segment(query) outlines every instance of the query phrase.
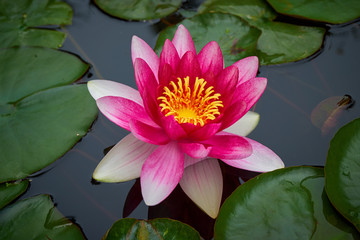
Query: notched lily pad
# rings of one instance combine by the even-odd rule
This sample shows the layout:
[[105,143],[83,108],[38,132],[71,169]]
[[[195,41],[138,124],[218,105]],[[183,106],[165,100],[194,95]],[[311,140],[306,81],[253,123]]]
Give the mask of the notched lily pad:
[[[261,33],[258,29],[250,26],[244,21],[238,17],[233,15],[218,13],[208,13],[204,14],[200,14],[181,22],[189,31],[194,41],[195,46],[198,53],[209,41],[216,41],[219,45],[224,56],[225,65],[228,66],[241,59],[248,56],[255,55],[257,41]],[[155,51],[159,54],[166,39],[172,39],[177,28],[177,26],[170,26],[160,33],[160,34],[155,47]]]
[[77,85],[63,86],[80,78],[88,70],[88,65],[73,55],[55,50],[39,48],[14,48],[0,51],[0,69],[2,73],[0,77],[0,143],[0,182],[10,181],[23,178],[53,162],[71,148],[80,138],[86,134],[89,127],[97,115],[97,108],[85,85]]
[[27,187],[28,189],[29,181],[27,180],[22,180],[24,181],[20,181],[12,183],[4,183],[0,184],[0,209],[7,205],[8,204],[19,196],[26,191]]
[[347,22],[355,19],[360,17],[360,5],[358,0],[334,0],[330,1],[326,0],[308,0],[304,1],[292,0],[284,0],[280,1],[276,0],[267,0],[277,12],[294,17],[309,19],[315,21],[325,22],[334,24],[338,24]]
[[343,127],[337,132],[332,140],[331,140],[326,162],[325,167],[325,188],[331,202],[341,214],[354,224],[354,225],[360,232],[360,119],[356,119]]
[[277,64],[301,60],[302,59],[311,56],[321,48],[325,32],[325,28],[294,25],[289,23],[274,21],[277,15],[267,3],[263,0],[255,0],[257,1],[245,0],[228,1],[220,0],[207,0],[199,8],[199,13],[212,12],[220,12],[234,15],[239,17],[246,21],[251,26],[256,28],[261,34],[256,46],[257,52],[255,53],[259,58],[260,64],[264,65]]
[[155,219],[147,221],[127,218],[116,221],[106,234],[103,239],[106,240],[131,239],[144,239],[161,240],[184,239],[200,240],[200,236],[199,233],[189,226],[185,224],[175,220],[167,219]]
[[71,24],[72,18],[72,8],[66,3],[56,0],[0,0],[0,48],[25,45],[32,46],[40,46],[53,48],[57,48],[61,47],[65,38],[65,33],[54,30],[37,27],[52,25],[60,25]]
[[54,206],[49,195],[39,195],[38,196],[22,200],[8,206],[0,211],[0,239],[72,239],[76,240],[85,239],[83,234],[79,227],[64,217],[62,215]]
[[146,20],[162,18],[174,12],[181,6],[182,2],[181,0],[144,0],[140,1],[136,0],[124,0],[120,1],[116,0],[94,0],[95,4],[102,10],[108,14],[115,17],[128,20]]

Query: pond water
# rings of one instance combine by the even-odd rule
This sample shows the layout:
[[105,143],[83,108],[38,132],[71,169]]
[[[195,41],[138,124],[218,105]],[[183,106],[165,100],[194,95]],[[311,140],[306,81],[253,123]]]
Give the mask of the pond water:
[[[282,158],[286,166],[309,165],[324,166],[330,139],[339,127],[359,116],[360,107],[357,103],[351,108],[342,113],[336,126],[326,135],[321,134],[320,130],[311,123],[310,116],[312,110],[323,100],[329,97],[349,95],[357,102],[360,98],[360,80],[359,76],[360,50],[360,22],[355,22],[347,25],[332,27],[326,36],[322,50],[312,58],[289,64],[274,66],[261,66],[259,76],[268,77],[268,87],[256,105],[254,110],[261,115],[260,123],[250,137],[269,147]],[[88,239],[100,239],[116,220],[121,218],[127,195],[135,181],[115,184],[95,183],[91,177],[93,171],[104,155],[104,150],[113,145],[129,133],[108,120],[100,113],[89,133],[71,150],[53,164],[31,177],[31,187],[21,198],[25,198],[44,193],[50,194],[60,212],[74,220],[81,227]],[[157,20],[145,22],[129,22],[109,17],[88,1],[67,0],[74,10],[73,24],[65,28],[69,35],[62,49],[77,54],[83,59],[91,63],[90,73],[80,81],[85,82],[91,79],[103,78],[123,83],[136,88],[131,59],[130,47],[131,37],[137,35],[146,41],[150,46],[154,46],[161,27]],[[128,217],[148,219],[148,207],[142,202]]]

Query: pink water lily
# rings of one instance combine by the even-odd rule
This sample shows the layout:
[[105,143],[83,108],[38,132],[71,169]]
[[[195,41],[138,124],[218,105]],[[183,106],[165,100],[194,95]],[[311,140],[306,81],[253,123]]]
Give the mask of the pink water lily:
[[166,40],[159,58],[149,45],[135,35],[132,40],[131,50],[136,82],[138,90],[120,83],[104,80],[93,80],[88,82],[88,88],[102,113],[113,122],[131,132],[116,145],[112,149],[99,164],[93,174],[94,179],[106,182],[122,182],[140,177],[142,195],[146,204],[150,206],[158,204],[166,198],[179,183],[186,194],[211,217],[216,218],[220,205],[223,186],[222,177],[218,159],[233,167],[261,172],[270,171],[285,166],[280,158],[271,150],[259,143],[244,136],[253,130],[258,123],[259,115],[249,110],[263,93],[268,79],[256,77],[258,66],[258,57],[247,57],[225,68],[222,53],[218,44],[214,41],[210,42],[197,54],[191,35],[184,26],[180,24],[172,41]]

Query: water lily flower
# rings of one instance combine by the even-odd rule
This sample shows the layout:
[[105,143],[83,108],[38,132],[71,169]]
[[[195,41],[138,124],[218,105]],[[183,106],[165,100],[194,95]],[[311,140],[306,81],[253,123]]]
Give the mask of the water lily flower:
[[121,127],[131,132],[111,149],[99,164],[92,175],[94,179],[105,182],[123,182],[140,177],[142,195],[146,204],[150,206],[158,204],[166,198],[179,183],[184,192],[202,209],[211,217],[216,218],[220,205],[223,186],[223,181],[218,159],[233,167],[262,172],[284,167],[283,162],[273,151],[259,143],[244,136],[253,130],[258,123],[259,115],[249,110],[263,93],[267,83],[267,78],[256,77],[258,66],[258,57],[247,57],[225,68],[222,53],[218,44],[214,40],[210,42],[197,54],[190,32],[181,24],[177,30],[172,41],[166,40],[159,58],[146,42],[136,36],[132,37],[131,52],[138,91],[123,84],[106,80],[93,80],[88,82],[88,88],[102,113],[110,120]]

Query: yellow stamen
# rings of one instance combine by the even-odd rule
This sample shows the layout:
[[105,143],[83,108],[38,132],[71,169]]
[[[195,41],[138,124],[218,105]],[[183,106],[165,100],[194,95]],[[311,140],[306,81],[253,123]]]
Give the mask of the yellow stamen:
[[159,105],[165,116],[173,115],[175,119],[178,123],[190,123],[194,125],[200,124],[200,126],[204,126],[208,121],[213,120],[220,114],[219,108],[223,106],[222,101],[220,99],[221,94],[215,93],[214,86],[206,87],[207,82],[203,79],[197,77],[193,86],[189,86],[189,77],[183,78],[185,79],[177,78],[178,82],[171,81],[169,85],[164,87],[162,95],[156,99],[160,101]]

